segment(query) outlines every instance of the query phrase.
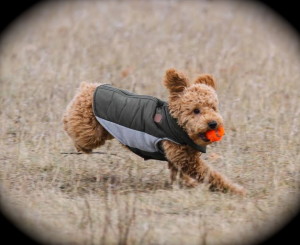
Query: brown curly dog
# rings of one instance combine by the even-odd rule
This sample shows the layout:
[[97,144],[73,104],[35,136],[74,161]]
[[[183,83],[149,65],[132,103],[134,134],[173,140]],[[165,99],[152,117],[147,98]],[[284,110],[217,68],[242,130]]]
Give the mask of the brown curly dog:
[[82,83],[75,96],[68,106],[63,118],[64,128],[73,141],[77,150],[88,154],[94,149],[104,144],[106,140],[115,138],[132,151],[145,159],[167,160],[171,173],[171,181],[173,184],[178,174],[186,186],[195,187],[200,181],[209,184],[211,190],[216,190],[241,194],[245,194],[244,188],[232,182],[206,164],[200,157],[207,145],[211,143],[205,136],[206,131],[223,127],[223,120],[218,111],[218,102],[215,81],[211,75],[201,75],[191,84],[183,73],[171,69],[166,72],[164,83],[169,92],[168,103],[151,96],[139,96],[124,90],[119,90],[111,86],[93,83]]

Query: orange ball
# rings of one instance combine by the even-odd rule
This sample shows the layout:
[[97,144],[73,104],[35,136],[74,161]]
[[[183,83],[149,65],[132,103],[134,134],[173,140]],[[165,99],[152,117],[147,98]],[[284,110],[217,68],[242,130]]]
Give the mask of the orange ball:
[[219,141],[223,138],[222,137],[225,133],[225,131],[223,127],[219,127],[219,128],[215,130],[211,130],[206,132],[206,138],[210,140],[212,142]]

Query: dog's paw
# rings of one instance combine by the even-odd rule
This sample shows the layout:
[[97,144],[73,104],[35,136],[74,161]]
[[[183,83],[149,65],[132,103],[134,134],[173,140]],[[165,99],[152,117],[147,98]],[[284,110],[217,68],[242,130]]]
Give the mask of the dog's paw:
[[189,188],[196,188],[194,187],[198,186],[199,182],[196,180],[186,175],[182,176],[181,177],[181,186]]
[[78,152],[82,152],[87,154],[92,152],[92,149],[87,149],[82,147],[77,144],[75,144],[75,146]]
[[219,187],[221,186],[215,187],[217,186],[211,185],[209,187],[210,191],[219,191],[225,193],[229,193],[236,194],[242,196],[246,196],[247,194],[247,190],[243,187],[239,185],[235,184],[230,184],[228,187],[228,184],[225,188],[225,186]]
[[237,194],[241,196],[246,196],[247,194],[247,190],[243,187],[239,185],[235,184],[233,185],[232,185],[228,191],[234,194]]

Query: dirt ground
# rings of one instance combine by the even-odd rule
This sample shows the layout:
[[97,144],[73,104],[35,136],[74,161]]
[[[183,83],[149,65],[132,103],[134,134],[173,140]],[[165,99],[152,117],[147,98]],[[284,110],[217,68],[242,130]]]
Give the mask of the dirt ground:
[[[167,244],[254,244],[274,233],[299,211],[300,179],[299,175],[300,145],[299,129],[300,113],[299,103],[300,57],[299,38],[282,20],[260,5],[247,4],[243,1],[51,1],[40,4],[22,16],[0,36],[0,179],[2,208],[19,226],[37,239],[48,244]],[[109,83],[138,93],[156,96],[167,100],[167,92],[161,83],[165,70],[173,67],[184,71],[192,78],[201,73],[212,73],[217,81],[221,112],[225,120],[226,134],[223,140],[208,147],[208,153],[203,155],[210,165],[249,191],[247,197],[211,192],[203,185],[193,189],[181,188],[177,183],[171,187],[167,163],[158,161],[145,161],[122,147],[114,139],[91,155],[62,154],[75,151],[71,141],[63,131],[61,117],[67,105],[81,81]]]

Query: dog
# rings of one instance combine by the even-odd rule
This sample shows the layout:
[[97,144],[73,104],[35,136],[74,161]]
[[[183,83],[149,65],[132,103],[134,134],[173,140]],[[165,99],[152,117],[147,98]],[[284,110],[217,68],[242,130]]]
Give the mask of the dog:
[[206,152],[206,146],[212,143],[206,137],[206,132],[223,126],[223,119],[218,110],[218,101],[215,78],[208,74],[203,74],[197,77],[192,84],[182,72],[170,68],[166,72],[163,83],[169,92],[168,103],[152,96],[138,95],[125,90],[115,88],[107,84],[103,84],[82,82],[76,94],[67,107],[63,117],[64,129],[73,141],[78,152],[89,153],[94,149],[101,146],[108,140],[115,138],[128,149],[147,160],[152,159],[167,161],[170,172],[171,185],[180,176],[181,182],[188,187],[194,187],[203,182],[208,184],[210,190],[215,191],[228,192],[245,195],[246,191],[243,187],[233,183],[228,179],[213,169],[200,158],[201,154]]

